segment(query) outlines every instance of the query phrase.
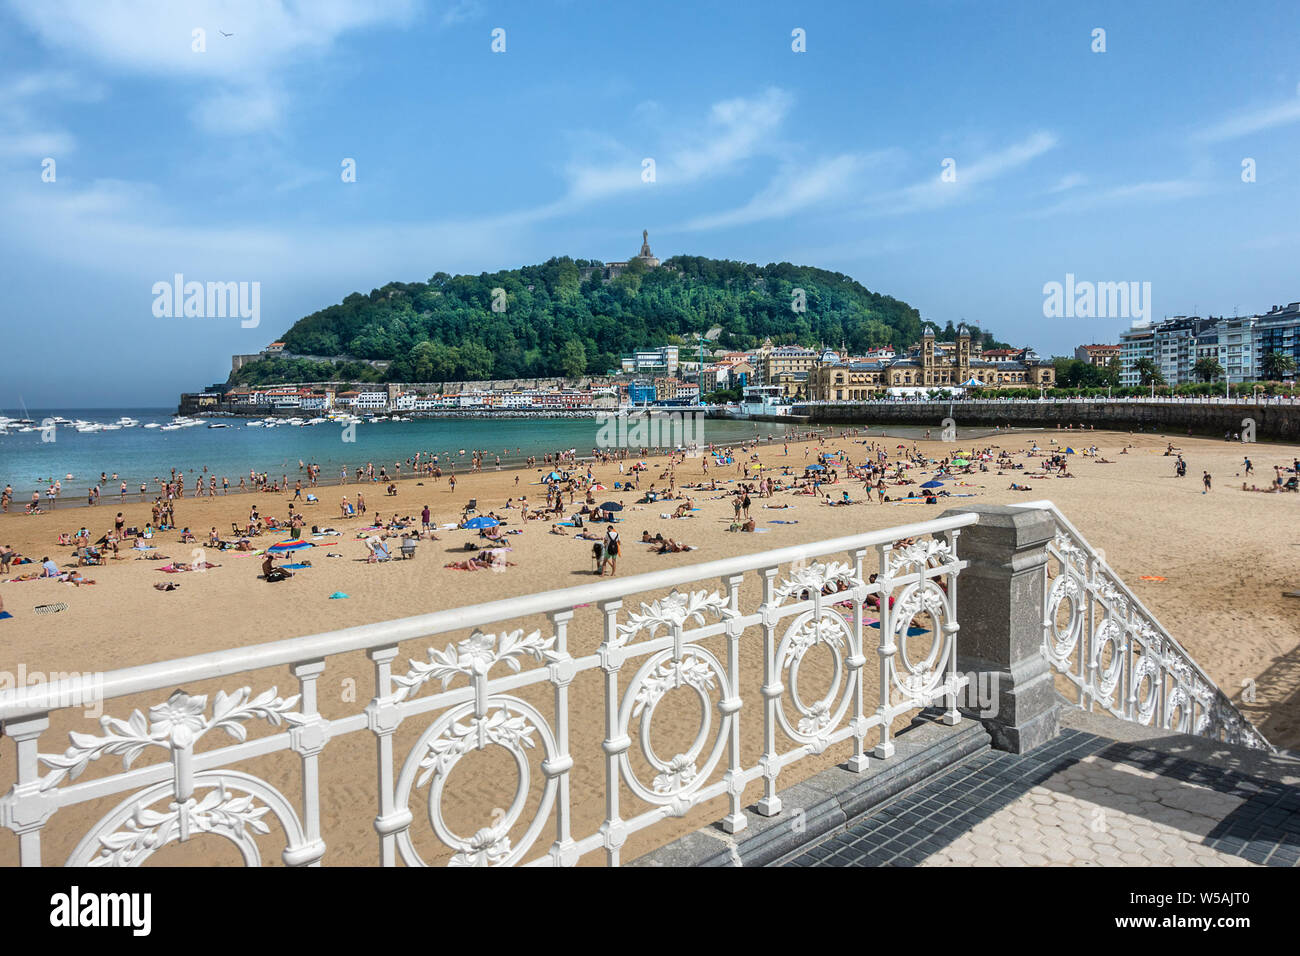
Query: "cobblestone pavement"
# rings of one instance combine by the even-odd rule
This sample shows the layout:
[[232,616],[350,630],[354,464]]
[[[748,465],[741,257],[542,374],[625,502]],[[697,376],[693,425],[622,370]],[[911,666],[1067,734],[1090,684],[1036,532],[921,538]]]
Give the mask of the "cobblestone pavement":
[[994,751],[978,756],[790,859],[786,865],[897,866],[1035,866],[1058,865],[1093,866],[1296,866],[1300,859],[1300,789],[1216,768],[1074,730],[1065,730],[1050,744],[1023,756]]

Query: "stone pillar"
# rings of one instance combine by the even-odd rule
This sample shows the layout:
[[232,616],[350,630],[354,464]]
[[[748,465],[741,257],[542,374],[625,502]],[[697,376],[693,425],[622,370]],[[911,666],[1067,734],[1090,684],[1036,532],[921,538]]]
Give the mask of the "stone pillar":
[[967,715],[980,720],[991,734],[996,749],[1022,754],[1058,736],[1060,704],[1049,663],[1042,652],[1047,553],[1046,545],[1054,536],[1055,522],[1047,512],[999,505],[979,505],[951,510],[945,514],[978,513],[980,523],[961,529],[957,555],[969,564],[957,578],[958,644],[957,671],[972,675],[972,685],[993,690],[993,705],[985,712],[962,709]]

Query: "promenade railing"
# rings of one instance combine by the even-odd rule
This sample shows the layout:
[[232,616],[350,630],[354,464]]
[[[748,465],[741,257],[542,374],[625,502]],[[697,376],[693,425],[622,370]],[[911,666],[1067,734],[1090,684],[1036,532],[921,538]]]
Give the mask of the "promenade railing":
[[1091,712],[1097,707],[1124,720],[1272,752],[1276,750],[1134,594],[1107,563],[1102,552],[1094,548],[1049,500],[1017,504],[1018,508],[1047,510],[1055,521],[1056,533],[1048,544],[1049,570],[1043,597],[1043,652],[1053,667],[1076,687],[1078,706]]
[[[963,513],[930,521],[325,633],[111,671],[95,687],[110,714],[86,728],[81,683],[68,678],[0,693],[0,720],[17,747],[16,782],[0,800],[0,824],[16,833],[21,864],[41,865],[43,842],[75,847],[55,862],[96,866],[131,866],[201,835],[225,838],[249,865],[276,849],[288,865],[319,865],[327,853],[322,818],[322,775],[375,796],[378,860],[381,864],[572,865],[591,853],[616,866],[628,838],[711,800],[725,798],[724,830],[746,827],[745,787],[761,782],[760,815],[780,813],[778,785],[783,769],[845,743],[849,770],[861,772],[872,755],[890,758],[894,722],[925,707],[942,706],[947,723],[959,721],[958,696],[969,679],[957,672],[957,538],[978,516]],[[491,815],[478,790],[452,774],[463,757],[495,746],[506,750],[517,774],[512,801]],[[322,681],[342,655],[361,652],[373,662],[373,695],[367,704],[322,704]],[[674,690],[699,700],[700,728],[667,748],[650,723]],[[581,768],[605,802],[602,818],[576,833],[571,777]],[[604,727],[575,752],[570,737],[576,718],[596,714]],[[444,798],[457,792],[475,821],[462,826],[445,814]],[[284,762],[279,786],[254,771],[277,753]],[[282,696],[265,676],[286,667],[297,692]],[[377,762],[357,758],[365,734],[373,738]],[[54,741],[51,718],[70,731],[66,748]],[[575,684],[586,674],[580,710],[575,710]],[[153,704],[129,711],[123,697]]]

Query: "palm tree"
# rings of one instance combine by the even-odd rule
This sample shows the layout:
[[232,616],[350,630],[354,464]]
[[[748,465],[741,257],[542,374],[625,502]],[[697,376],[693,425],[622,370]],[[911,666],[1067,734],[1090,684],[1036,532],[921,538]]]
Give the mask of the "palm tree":
[[1261,371],[1264,379],[1279,380],[1296,370],[1296,362],[1294,358],[1284,353],[1277,351],[1272,351],[1265,354],[1261,359]]
[[1224,374],[1224,369],[1216,359],[1207,357],[1198,360],[1193,367],[1193,371],[1202,381],[1207,382],[1222,378]]
[[1139,384],[1145,386],[1153,383],[1163,384],[1163,377],[1152,359],[1143,357],[1138,359],[1134,362],[1133,368],[1139,375]]

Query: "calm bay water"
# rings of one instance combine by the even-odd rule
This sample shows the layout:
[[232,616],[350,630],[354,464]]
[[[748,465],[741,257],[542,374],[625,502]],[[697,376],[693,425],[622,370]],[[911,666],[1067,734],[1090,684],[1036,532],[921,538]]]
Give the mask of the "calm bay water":
[[[403,463],[418,452],[439,455],[439,463],[455,462],[458,471],[467,466],[472,449],[485,451],[485,468],[494,468],[497,454],[505,467],[526,458],[574,448],[585,457],[597,443],[598,422],[594,419],[431,419],[356,425],[354,442],[344,442],[344,428],[332,423],[309,426],[249,427],[246,419],[210,419],[232,425],[225,429],[208,429],[206,424],[167,432],[142,427],[148,422],[170,423],[171,409],[32,409],[5,409],[1,414],[40,422],[50,416],[112,424],[122,415],[140,420],[140,427],[81,434],[69,425],[56,428],[53,441],[42,441],[42,431],[0,436],[0,486],[12,484],[19,509],[35,490],[43,492],[53,478],[62,480],[62,500],[85,502],[87,489],[98,483],[101,472],[110,477],[100,491],[105,498],[114,498],[123,479],[134,495],[144,481],[153,492],[158,477],[169,477],[173,468],[184,473],[188,488],[198,473],[230,478],[233,487],[252,469],[278,478],[282,473],[296,479],[299,461],[321,465],[323,482],[336,481],[343,466],[350,472],[371,462],[392,472],[395,461]],[[754,437],[778,439],[788,433],[786,425],[710,419],[703,423],[702,442],[724,444]]]

